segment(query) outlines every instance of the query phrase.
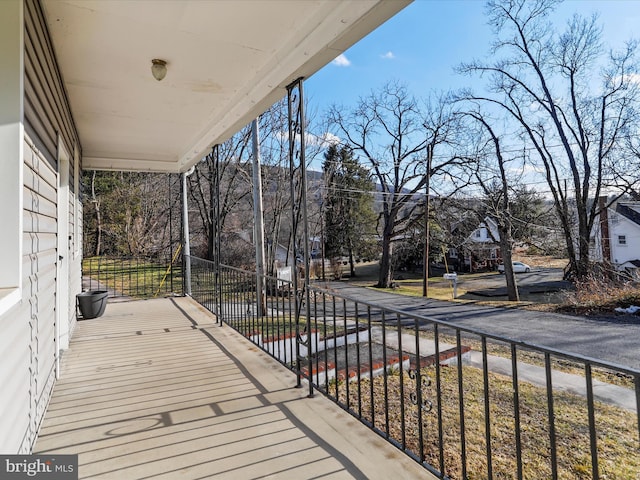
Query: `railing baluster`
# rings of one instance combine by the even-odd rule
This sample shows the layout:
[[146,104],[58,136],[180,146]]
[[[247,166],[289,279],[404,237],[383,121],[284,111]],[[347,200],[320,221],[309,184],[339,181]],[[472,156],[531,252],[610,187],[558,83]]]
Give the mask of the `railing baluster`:
[[587,392],[587,400],[589,424],[591,457],[592,461],[592,479],[597,480],[599,477],[598,458],[597,441],[597,437],[595,421],[595,414],[593,392],[593,387],[591,366],[588,362],[585,366],[585,373]]
[[[274,317],[274,312],[277,312],[277,303],[278,299],[273,278],[269,277],[265,277],[265,306],[266,310],[264,313],[264,327],[263,332],[266,331],[268,335],[274,336],[275,334],[276,319]],[[271,344],[270,349],[270,354],[275,357],[278,358],[276,351],[277,342]],[[264,347],[264,341],[263,343],[263,349]]]
[[[401,318],[400,314],[396,314],[396,325],[398,340],[398,347],[399,375],[400,405],[401,437],[401,444],[403,450],[407,448],[406,435],[405,403],[404,398],[404,382],[403,359],[402,333]],[[417,362],[418,366],[416,367],[419,371],[419,356],[417,356]],[[421,419],[419,419],[419,429],[421,429]],[[418,436],[422,436],[420,431]]]
[[424,407],[427,406],[427,401],[423,398],[423,394],[422,390],[423,386],[428,386],[429,383],[428,378],[423,376],[420,340],[420,324],[418,318],[414,318],[414,330],[416,366],[416,395],[417,409],[419,457],[421,463],[423,463],[425,458],[424,447],[424,429],[423,427]]
[[370,415],[371,427],[375,429],[375,402],[374,387],[373,364],[373,355],[372,340],[373,334],[372,330],[371,307],[370,305],[367,305],[367,323],[368,333],[370,341],[368,356],[370,386],[369,390],[369,395]]
[[360,336],[359,315],[359,311],[358,304],[356,301],[354,304],[355,325],[356,349],[356,364],[357,386],[358,405],[357,408],[358,418],[361,419],[362,417],[362,409],[361,368],[360,344],[361,344]]
[[383,380],[384,390],[383,388],[384,396],[384,410],[385,428],[384,430],[386,439],[390,437],[389,430],[389,395],[388,388],[387,359],[387,351],[386,328],[386,318],[385,311],[381,311],[382,338],[383,370]]
[[438,429],[438,438],[439,462],[440,472],[445,475],[444,441],[443,411],[442,410],[442,385],[441,381],[440,358],[439,331],[439,326],[434,323],[434,347],[435,359],[436,381],[436,395],[437,407]]
[[458,389],[460,424],[460,435],[462,463],[462,478],[467,478],[466,440],[465,421],[464,396],[463,381],[463,373],[461,339],[461,333],[459,329],[456,329],[457,364],[458,374]]
[[[288,284],[288,294],[287,298],[288,310],[288,325],[283,333],[287,337],[295,339],[295,324],[294,315],[295,300],[294,295],[296,295],[292,284]],[[295,341],[288,342],[289,350],[288,362],[295,368],[297,367],[295,355],[295,349],[296,343]],[[297,386],[301,386],[300,371],[296,369],[297,375]]]
[[232,308],[232,312],[231,317],[232,325],[237,329],[243,334],[242,330],[242,326],[238,314],[238,299],[237,272],[232,271],[230,277],[230,286],[232,297],[232,302],[231,306]]
[[[315,372],[316,372],[314,384],[319,387],[319,354],[318,356],[319,348],[318,311],[318,305],[315,300],[313,303],[313,316],[314,328],[309,331],[311,332],[315,332],[313,336],[313,343],[315,347],[312,351],[313,351],[313,357],[310,358],[315,358]],[[312,293],[315,299],[318,292],[313,291]],[[312,372],[310,372],[310,377],[311,379]],[[311,322],[311,318],[307,321]],[[310,344],[311,349],[311,341]]]
[[547,403],[548,411],[549,429],[550,451],[550,455],[552,475],[553,480],[557,480],[558,476],[557,465],[556,436],[555,425],[554,400],[552,381],[552,374],[550,354],[545,351],[545,367],[547,391]]
[[[345,364],[345,383],[346,405],[349,410],[350,408],[350,380],[349,367],[348,346],[348,342],[345,336],[344,354]],[[346,299],[343,299],[343,331],[346,336],[348,330],[347,323],[347,306]]]
[[323,361],[324,369],[325,381],[324,390],[325,394],[329,394],[329,366],[328,353],[329,349],[327,346],[329,339],[327,333],[327,304],[326,300],[327,294],[323,292],[322,299],[323,325],[323,335],[325,343],[325,348],[323,349],[324,355],[324,363]]
[[336,319],[337,315],[336,310],[336,297],[332,295],[332,315],[333,345],[335,376],[335,399],[337,400],[339,397],[339,378],[338,361],[336,344],[337,336],[337,323]]
[[640,449],[640,375],[635,375],[634,380],[636,399],[636,412],[638,431],[638,435],[639,447]]
[[514,413],[515,438],[516,450],[517,474],[518,480],[522,480],[523,476],[522,453],[521,432],[520,413],[519,390],[518,376],[517,353],[516,345],[512,343],[511,346],[512,374],[513,395]]
[[490,404],[489,385],[489,378],[487,352],[487,340],[485,336],[481,336],[482,353],[483,375],[483,380],[485,420],[485,438],[486,446],[487,468],[487,477],[492,480],[493,477],[492,459],[491,436]]

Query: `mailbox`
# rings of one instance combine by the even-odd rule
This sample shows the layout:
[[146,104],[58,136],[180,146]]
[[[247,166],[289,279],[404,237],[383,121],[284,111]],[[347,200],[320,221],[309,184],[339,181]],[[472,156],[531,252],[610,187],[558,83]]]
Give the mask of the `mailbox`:
[[443,274],[443,276],[444,280],[448,280],[450,281],[453,288],[453,299],[457,298],[457,275],[454,271],[454,273],[447,273]]

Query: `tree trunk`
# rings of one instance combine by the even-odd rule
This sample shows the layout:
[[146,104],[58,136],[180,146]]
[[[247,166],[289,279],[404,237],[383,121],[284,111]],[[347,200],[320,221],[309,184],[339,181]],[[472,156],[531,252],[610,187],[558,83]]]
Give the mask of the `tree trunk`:
[[94,206],[96,214],[96,239],[95,248],[94,252],[95,256],[99,256],[101,252],[102,232],[101,212],[100,207],[100,203],[95,194],[95,182],[96,172],[95,169],[92,173],[91,188],[92,202]]
[[350,277],[353,278],[356,276],[354,261],[353,248],[353,247],[350,241],[349,243],[348,252],[349,253],[350,273]]
[[391,259],[392,255],[392,245],[391,240],[393,232],[392,221],[387,221],[384,226],[382,242],[382,257],[380,263],[380,267],[378,284],[376,286],[379,288],[387,288],[391,287],[392,277]]
[[512,243],[513,245],[510,226],[499,225],[498,230],[500,238],[499,244],[501,249],[504,267],[504,271],[506,282],[508,298],[511,301],[519,301],[519,294],[512,263]]

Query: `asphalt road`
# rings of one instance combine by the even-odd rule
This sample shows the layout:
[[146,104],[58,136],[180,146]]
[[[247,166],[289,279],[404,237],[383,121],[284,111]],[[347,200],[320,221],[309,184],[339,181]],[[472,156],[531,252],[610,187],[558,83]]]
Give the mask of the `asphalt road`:
[[559,350],[640,370],[640,317],[632,315],[616,315],[594,318],[474,305],[398,295],[387,291],[355,286],[342,282],[328,282],[327,287],[336,294],[360,301],[405,311],[412,314],[423,316],[515,340]]
[[[515,275],[517,284],[522,293],[527,293],[553,291],[570,288],[570,284],[563,280],[563,270],[558,268],[534,268],[530,273],[520,273]],[[492,272],[482,275],[467,276],[463,274],[458,276],[458,284],[471,293],[482,294],[486,296],[495,296],[506,295],[506,283],[505,276],[496,272]]]

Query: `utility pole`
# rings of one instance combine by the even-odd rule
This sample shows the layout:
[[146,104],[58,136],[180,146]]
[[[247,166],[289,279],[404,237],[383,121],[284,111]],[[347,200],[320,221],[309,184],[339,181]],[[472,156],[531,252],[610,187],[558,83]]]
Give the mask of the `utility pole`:
[[258,119],[254,119],[252,123],[253,173],[253,192],[254,214],[254,235],[256,250],[256,268],[257,280],[256,284],[257,302],[257,317],[263,317],[265,309],[264,286],[265,262],[263,211],[261,173],[260,161]]
[[425,249],[424,253],[423,286],[423,290],[422,295],[427,298],[428,294],[428,286],[429,264],[429,223],[430,201],[430,182],[432,158],[432,147],[429,143],[426,150],[427,154],[426,181],[426,185],[425,187],[426,193],[425,216]]

